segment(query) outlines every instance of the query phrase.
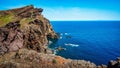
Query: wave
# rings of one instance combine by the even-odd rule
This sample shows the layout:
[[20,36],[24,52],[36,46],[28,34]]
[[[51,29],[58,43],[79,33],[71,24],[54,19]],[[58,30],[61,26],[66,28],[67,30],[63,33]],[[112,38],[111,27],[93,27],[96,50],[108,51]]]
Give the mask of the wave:
[[63,35],[63,33],[60,33],[60,35]]
[[63,33],[66,35],[68,35],[68,33]]
[[48,42],[50,46],[53,42],[49,40]]
[[62,39],[62,37],[59,38]]
[[57,50],[53,50],[53,54],[56,55],[57,54]]
[[77,44],[65,43],[66,46],[78,47],[80,45]]

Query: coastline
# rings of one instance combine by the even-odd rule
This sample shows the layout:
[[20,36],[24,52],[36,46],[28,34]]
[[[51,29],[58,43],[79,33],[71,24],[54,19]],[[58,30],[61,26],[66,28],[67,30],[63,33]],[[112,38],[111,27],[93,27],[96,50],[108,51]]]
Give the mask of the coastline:
[[[41,9],[34,8],[34,6],[30,5],[31,6],[27,6],[20,8],[14,9],[7,11],[1,11],[0,14],[3,18],[1,18],[0,25],[1,23],[0,32],[0,67],[3,68],[22,68],[20,67],[27,68],[43,68],[41,67],[48,68],[84,68],[112,68],[119,67],[120,63],[119,64],[120,60],[119,57],[117,61],[113,61],[108,64],[108,67],[105,65],[97,66],[89,61],[82,60],[78,60],[66,59],[62,57],[54,55],[48,47],[49,39],[54,39],[52,40],[58,39],[58,37],[54,31],[48,19],[44,18],[41,14],[43,10]],[[11,19],[4,20],[4,17],[4,16],[8,15]],[[11,13],[19,14],[17,16],[13,14],[11,17]],[[16,12],[20,11],[19,12],[19,13]],[[31,16],[32,15],[34,16]]]

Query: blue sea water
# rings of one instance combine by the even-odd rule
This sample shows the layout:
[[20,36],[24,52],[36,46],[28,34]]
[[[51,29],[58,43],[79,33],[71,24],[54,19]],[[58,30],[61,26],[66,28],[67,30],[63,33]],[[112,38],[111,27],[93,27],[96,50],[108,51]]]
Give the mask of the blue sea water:
[[55,31],[56,32],[60,33],[60,39],[55,43],[49,46],[50,48],[55,49],[55,48],[60,46],[66,48],[66,50],[59,51],[55,54],[57,55],[64,56],[62,57],[73,59],[85,60],[90,61],[98,65],[103,64],[107,64],[109,60],[114,60],[118,57],[120,57],[120,21],[51,21],[52,26]]

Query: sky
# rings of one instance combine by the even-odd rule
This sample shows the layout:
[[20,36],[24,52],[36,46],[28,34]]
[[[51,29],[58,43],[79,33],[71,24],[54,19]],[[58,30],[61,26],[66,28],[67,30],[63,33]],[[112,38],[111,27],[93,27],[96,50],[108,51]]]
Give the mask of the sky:
[[3,0],[1,1],[0,2],[0,10],[4,10],[9,9],[16,8],[28,5],[32,5],[31,4],[38,8],[43,8],[44,10],[42,14],[47,18],[52,21],[66,21],[64,20],[69,21],[67,20],[72,21],[70,20],[76,21],[80,20],[84,21],[89,20],[120,20],[120,0]]

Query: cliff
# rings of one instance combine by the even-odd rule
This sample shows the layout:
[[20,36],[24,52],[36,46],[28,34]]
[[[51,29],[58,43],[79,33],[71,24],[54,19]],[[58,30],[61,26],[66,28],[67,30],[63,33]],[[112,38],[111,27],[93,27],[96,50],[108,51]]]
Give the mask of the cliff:
[[[29,6],[27,6],[20,8],[13,9],[0,11],[0,68],[106,68],[108,67],[104,65],[100,66],[96,66],[95,64],[88,61],[80,60],[76,60],[66,59],[62,57],[54,55],[50,49],[48,47],[49,42],[48,42],[50,39],[57,40],[58,38],[57,34],[54,31],[48,19],[44,18],[42,14],[43,9],[39,8],[35,8],[31,5]],[[116,68],[120,65],[119,61],[109,62],[108,68]]]
[[[0,11],[0,16],[1,14],[0,21],[0,26],[1,24],[0,33],[0,54],[2,54],[13,51],[16,51],[24,47],[26,48],[35,50],[39,52],[47,52],[47,48],[48,42],[47,38],[49,37],[54,39],[56,38],[57,40],[57,36],[53,30],[51,24],[50,26],[50,22],[45,18],[41,15],[42,10],[43,11],[40,7],[40,9],[35,8],[31,5],[32,6],[28,6],[21,8],[15,9],[4,11]],[[6,18],[11,18],[9,19]]]

